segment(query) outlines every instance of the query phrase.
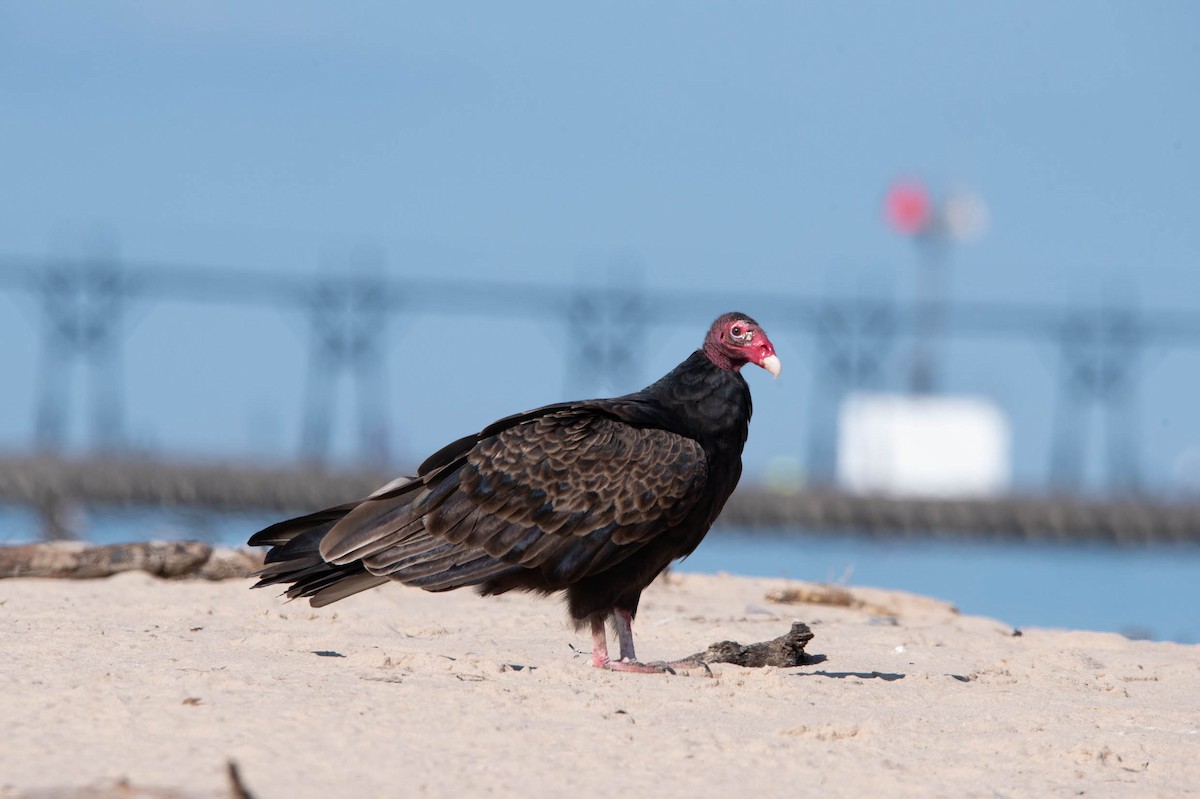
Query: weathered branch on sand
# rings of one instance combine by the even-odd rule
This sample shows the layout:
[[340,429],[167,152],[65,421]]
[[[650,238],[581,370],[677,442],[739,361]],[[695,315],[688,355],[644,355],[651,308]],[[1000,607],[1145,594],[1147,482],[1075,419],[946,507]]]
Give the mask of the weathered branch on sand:
[[29,577],[82,579],[107,577],[125,571],[143,571],[162,578],[196,578],[214,580],[247,577],[262,567],[261,555],[253,552],[214,547],[201,541],[150,541],[99,546],[91,546],[78,542],[52,542],[0,547],[0,578]]
[[710,663],[728,663],[748,667],[762,667],[766,666],[785,667],[801,666],[806,664],[804,648],[814,635],[806,623],[794,622],[789,632],[770,641],[744,645],[731,641],[725,641],[713,644],[703,652],[695,654],[685,659]]

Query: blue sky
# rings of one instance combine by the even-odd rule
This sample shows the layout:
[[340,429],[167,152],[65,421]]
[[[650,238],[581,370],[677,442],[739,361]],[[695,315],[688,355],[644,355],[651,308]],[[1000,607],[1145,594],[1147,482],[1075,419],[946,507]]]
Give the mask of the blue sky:
[[[653,288],[810,294],[856,291],[911,297],[914,248],[880,222],[880,197],[897,175],[920,175],[936,187],[970,186],[987,200],[992,224],[984,237],[953,252],[953,297],[1092,304],[1113,299],[1199,311],[1200,7],[1193,3],[851,3],[455,4],[268,2],[42,2],[0,5],[0,252],[31,255],[85,251],[96,238],[110,237],[128,260],[252,268],[306,274],[338,267],[356,247],[377,247],[392,274],[573,284],[602,264],[635,261]],[[274,311],[159,303],[136,310],[124,360],[128,429],[139,444],[203,456],[291,457],[296,453],[306,357],[304,320]],[[560,331],[539,322],[415,314],[388,327],[388,404],[400,458],[413,458],[500,415],[569,396]],[[992,341],[949,345],[944,370],[947,390],[991,395],[1014,419],[1017,480],[1032,484],[1046,475],[1058,357],[1050,345]],[[1148,354],[1139,399],[1143,471],[1160,488],[1200,478],[1200,424],[1194,411],[1200,352],[1159,348]],[[752,475],[777,455],[803,453],[812,388],[812,341],[745,307],[772,332],[786,370],[779,381],[748,374],[757,406],[746,462]],[[0,447],[21,449],[30,439],[38,345],[37,312],[26,300],[0,295],[0,369],[13,380],[0,397]],[[661,374],[695,347],[717,308],[697,308],[695,324],[657,328],[647,342],[641,384]],[[337,429],[347,451],[353,424],[343,415]]]

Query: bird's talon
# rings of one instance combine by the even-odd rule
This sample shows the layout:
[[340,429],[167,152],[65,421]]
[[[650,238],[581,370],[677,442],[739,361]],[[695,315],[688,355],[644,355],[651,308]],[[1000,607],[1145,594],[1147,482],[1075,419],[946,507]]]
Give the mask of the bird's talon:
[[685,671],[689,671],[697,669],[703,669],[707,677],[713,677],[714,675],[707,662],[700,660],[673,661],[670,665],[677,669]]

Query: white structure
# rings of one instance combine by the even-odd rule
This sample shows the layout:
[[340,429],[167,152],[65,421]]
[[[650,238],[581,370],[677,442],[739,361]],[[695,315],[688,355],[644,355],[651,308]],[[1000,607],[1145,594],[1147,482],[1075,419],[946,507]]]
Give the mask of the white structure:
[[850,395],[839,409],[837,482],[845,489],[857,493],[879,493],[898,496],[965,497],[994,495],[1006,492],[1011,483],[1010,430],[1006,417],[995,404],[984,398],[945,396],[919,396],[863,393]]

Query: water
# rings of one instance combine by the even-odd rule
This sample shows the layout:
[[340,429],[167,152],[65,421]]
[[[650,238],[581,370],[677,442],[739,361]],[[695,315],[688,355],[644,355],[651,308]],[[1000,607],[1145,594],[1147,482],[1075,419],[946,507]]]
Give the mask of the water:
[[[190,538],[228,546],[242,546],[250,535],[283,517],[277,513],[219,513],[194,510],[132,509],[94,509],[69,520],[70,527],[79,532],[84,539],[94,544],[107,544],[154,539],[167,540]],[[0,506],[0,545],[26,543],[36,540],[42,524],[37,514],[23,507]]]
[[696,572],[725,572],[753,576],[781,577],[905,590],[951,601],[965,613],[994,617],[1016,627],[1037,626],[1121,632],[1134,637],[1193,643],[1200,641],[1200,545],[1161,545],[1126,548],[1108,545],[978,541],[974,542],[903,538],[888,540],[844,533],[764,534],[717,530],[678,569]]
[[[695,553],[677,567],[684,572],[719,572],[898,589],[948,600],[967,613],[993,617],[1015,627],[1040,626],[1120,632],[1132,636],[1191,643],[1200,642],[1200,545],[1125,547],[1086,544],[967,542],[902,537],[890,540],[844,533],[752,533],[720,529],[713,531]],[[88,540],[101,543],[160,538],[197,538],[227,545],[241,545],[251,533],[280,518],[274,514],[206,514],[141,510],[94,512],[83,520]],[[20,508],[0,508],[0,544],[30,541],[40,524],[35,515]]]

